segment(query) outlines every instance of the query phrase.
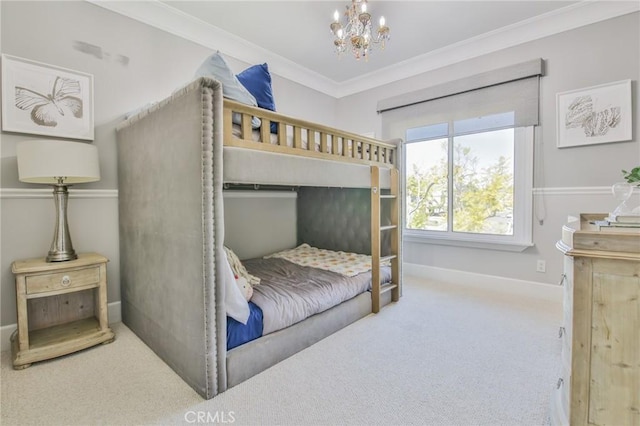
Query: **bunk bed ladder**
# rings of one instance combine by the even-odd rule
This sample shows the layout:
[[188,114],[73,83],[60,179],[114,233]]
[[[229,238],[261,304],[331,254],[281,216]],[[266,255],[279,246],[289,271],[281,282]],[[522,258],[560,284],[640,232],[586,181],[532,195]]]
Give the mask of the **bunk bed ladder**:
[[[400,296],[400,260],[399,256],[400,244],[399,213],[399,190],[398,169],[390,169],[391,181],[389,194],[381,194],[380,185],[380,171],[378,166],[371,166],[371,247],[372,269],[372,313],[379,313],[381,305],[381,294],[391,290],[392,301],[398,301]],[[380,268],[387,260],[391,262],[392,279],[390,283],[380,284]],[[390,225],[381,226],[381,205],[382,199],[391,203]],[[381,257],[381,237],[383,232],[391,232],[391,251],[387,256]]]

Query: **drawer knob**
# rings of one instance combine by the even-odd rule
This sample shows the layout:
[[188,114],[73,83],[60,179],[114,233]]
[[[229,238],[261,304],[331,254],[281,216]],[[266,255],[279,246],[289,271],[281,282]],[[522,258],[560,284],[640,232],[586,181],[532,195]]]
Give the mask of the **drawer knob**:
[[64,275],[61,280],[61,285],[64,287],[68,287],[71,283],[71,279],[68,275]]
[[563,378],[559,378],[557,382],[556,387],[558,389],[562,386],[563,382]]

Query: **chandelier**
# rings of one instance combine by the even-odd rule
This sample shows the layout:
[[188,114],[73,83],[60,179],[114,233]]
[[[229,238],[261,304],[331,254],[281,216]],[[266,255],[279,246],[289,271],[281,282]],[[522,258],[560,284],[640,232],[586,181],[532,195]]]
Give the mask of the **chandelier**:
[[367,0],[352,0],[351,5],[346,6],[346,11],[343,15],[348,19],[344,25],[340,23],[340,15],[337,9],[334,13],[334,20],[330,26],[334,36],[334,46],[339,57],[345,52],[350,51],[358,60],[363,57],[367,60],[372,47],[379,44],[382,50],[385,46],[385,42],[389,39],[389,27],[385,25],[385,21],[384,17],[380,17],[379,26],[375,34],[372,33],[371,16],[367,11]]

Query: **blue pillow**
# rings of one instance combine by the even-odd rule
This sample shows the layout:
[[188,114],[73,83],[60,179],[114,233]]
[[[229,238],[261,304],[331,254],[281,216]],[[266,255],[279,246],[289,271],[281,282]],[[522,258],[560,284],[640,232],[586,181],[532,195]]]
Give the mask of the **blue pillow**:
[[[230,99],[252,106],[259,106],[255,98],[238,79],[231,70],[219,51],[209,57],[203,62],[195,73],[195,77],[205,76],[214,78],[222,84],[223,88],[223,96]],[[252,121],[252,128],[259,128],[261,123],[259,118],[253,116]],[[234,114],[233,122],[239,125],[241,120],[239,114]]]
[[[268,69],[268,65],[265,63],[252,66],[243,71],[236,76],[240,82],[255,98],[257,102],[257,106],[272,111],[276,111],[275,103],[272,88],[272,79]],[[277,123],[271,123],[271,133],[277,133]]]

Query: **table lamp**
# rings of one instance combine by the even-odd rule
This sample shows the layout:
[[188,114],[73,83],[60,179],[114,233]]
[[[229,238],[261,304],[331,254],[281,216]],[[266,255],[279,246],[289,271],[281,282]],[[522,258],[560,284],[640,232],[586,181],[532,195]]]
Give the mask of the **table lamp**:
[[19,180],[28,183],[47,184],[53,186],[53,193],[56,210],[56,224],[53,241],[49,252],[46,258],[46,262],[58,262],[78,259],[72,244],[67,219],[68,186],[75,184],[93,182],[100,180],[98,153],[97,147],[86,143],[57,140],[27,140],[17,143],[17,159]]

